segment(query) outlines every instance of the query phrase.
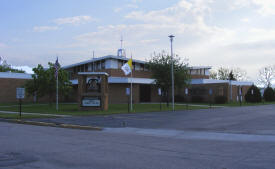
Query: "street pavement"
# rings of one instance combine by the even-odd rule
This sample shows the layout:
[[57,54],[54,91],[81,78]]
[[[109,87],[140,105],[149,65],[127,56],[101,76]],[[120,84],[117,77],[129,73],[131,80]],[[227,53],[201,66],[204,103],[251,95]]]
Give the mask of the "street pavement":
[[259,106],[235,108],[219,108],[215,109],[173,112],[162,112],[107,116],[85,117],[77,117],[76,121],[71,118],[59,118],[55,119],[84,124],[99,124],[105,127],[103,131],[93,131],[69,129],[51,127],[26,125],[0,122],[0,168],[17,169],[48,168],[55,169],[73,169],[77,168],[94,169],[209,169],[264,169],[275,168],[275,105],[270,105],[266,106]]
[[139,128],[160,129],[181,130],[204,131],[208,131],[232,133],[259,134],[275,134],[275,105],[266,105],[264,106],[229,107],[209,109],[193,110],[186,111],[166,112],[135,113],[131,114],[121,114],[102,116],[80,116],[61,118],[55,118],[37,119],[40,121],[58,123],[65,123],[81,125],[88,125],[111,128],[117,128],[126,127]]

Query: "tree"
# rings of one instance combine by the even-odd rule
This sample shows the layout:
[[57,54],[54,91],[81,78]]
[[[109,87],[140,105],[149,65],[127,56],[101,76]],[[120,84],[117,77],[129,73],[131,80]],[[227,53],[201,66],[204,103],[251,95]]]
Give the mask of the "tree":
[[254,85],[252,85],[248,90],[246,94],[245,93],[245,98],[246,102],[256,103],[257,102],[261,102],[262,99],[261,94],[261,93],[258,87]]
[[217,71],[213,70],[210,73],[210,77],[211,79],[224,80],[235,80],[242,81],[247,79],[247,75],[246,71],[239,68],[232,69],[220,67]]
[[274,90],[270,87],[268,87],[264,90],[264,94],[263,97],[264,95],[264,100],[267,101],[274,101],[275,99],[275,94]]
[[[167,104],[169,100],[169,91],[171,88],[171,62],[172,64],[171,57],[167,53],[163,51],[162,53],[156,54],[153,55],[148,63],[148,67],[152,73],[153,78],[155,79],[156,85],[162,89],[163,93],[165,93]],[[174,70],[174,83],[176,88],[180,90],[183,86],[188,84],[190,79],[190,76],[188,72],[188,68],[186,63],[182,62],[180,58],[177,56],[173,58]]]
[[272,85],[272,81],[275,80],[275,66],[266,66],[268,67],[264,67],[259,70],[259,76],[258,80],[260,84],[264,85],[266,87],[270,87]]
[[12,68],[11,65],[8,64],[6,60],[4,60],[0,55],[0,72],[8,72],[21,73],[25,73],[25,71],[17,69]]
[[[50,104],[54,100],[56,92],[56,84],[55,71],[54,64],[49,62],[49,64],[48,62],[49,67],[48,69],[44,69],[42,65],[39,64],[36,68],[32,68],[34,73],[32,76],[32,80],[26,82],[25,86],[26,90],[26,92],[30,95],[37,95],[37,97],[39,97],[48,96]],[[58,87],[60,95],[62,95],[67,96],[71,89],[71,82],[69,81],[68,74],[64,69],[59,68],[58,79]]]

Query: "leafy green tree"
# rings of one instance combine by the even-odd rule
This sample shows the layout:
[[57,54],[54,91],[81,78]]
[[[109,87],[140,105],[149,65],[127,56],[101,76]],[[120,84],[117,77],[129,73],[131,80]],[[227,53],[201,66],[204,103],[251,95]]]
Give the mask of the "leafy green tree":
[[236,79],[234,75],[232,70],[231,70],[228,76],[228,80],[236,80]]
[[254,85],[252,85],[248,90],[246,94],[245,93],[245,98],[246,102],[256,103],[257,102],[261,102],[262,99],[260,91],[258,87]]
[[25,73],[25,71],[17,69],[12,68],[11,65],[8,64],[6,60],[2,59],[2,57],[0,57],[0,72],[8,72],[21,73]]
[[[162,52],[158,54],[154,54],[149,61],[147,65],[151,72],[152,72],[152,76],[155,80],[157,86],[161,88],[163,93],[166,98],[167,104],[169,100],[169,91],[171,88],[171,68],[172,62],[171,58],[165,51]],[[190,80],[190,76],[188,72],[188,69],[187,64],[182,61],[181,60],[178,56],[177,56],[173,58],[174,70],[174,80],[175,88],[179,89],[180,90],[183,86],[188,85],[188,84]]]
[[267,101],[275,101],[275,94],[274,90],[270,87],[268,87],[264,90],[264,94],[263,97],[264,95],[264,100]]
[[[43,66],[39,64],[36,68],[32,68],[34,73],[32,76],[32,80],[26,82],[25,86],[26,90],[26,92],[30,95],[37,95],[38,99],[40,97],[48,96],[50,104],[55,99],[56,89],[56,84],[55,71],[54,64],[49,62],[49,64],[48,62],[49,68],[47,69],[43,68]],[[60,64],[59,66],[58,79],[58,87],[60,95],[60,96],[64,96],[68,95],[71,89],[71,83],[69,80],[67,71],[64,70],[60,68]]]
[[247,75],[246,71],[239,68],[232,69],[220,67],[217,71],[213,70],[210,71],[210,77],[211,79],[224,80],[237,80],[242,81],[247,79]]

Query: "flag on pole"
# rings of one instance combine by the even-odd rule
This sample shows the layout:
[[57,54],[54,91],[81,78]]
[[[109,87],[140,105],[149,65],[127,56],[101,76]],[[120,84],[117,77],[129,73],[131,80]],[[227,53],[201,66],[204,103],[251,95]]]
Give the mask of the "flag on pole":
[[55,78],[59,77],[58,76],[58,72],[59,68],[58,56],[57,58],[54,66],[55,70]]
[[121,68],[125,74],[126,75],[130,74],[132,71],[132,59],[129,59],[127,63],[124,64]]

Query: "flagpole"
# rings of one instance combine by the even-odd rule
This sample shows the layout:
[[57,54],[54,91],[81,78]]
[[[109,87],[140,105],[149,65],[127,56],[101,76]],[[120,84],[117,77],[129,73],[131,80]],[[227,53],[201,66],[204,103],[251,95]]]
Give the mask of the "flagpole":
[[58,111],[58,77],[59,71],[58,73],[59,69],[58,57],[57,56],[56,62],[54,68],[55,66],[55,70],[56,82],[56,111]]
[[[131,70],[131,83],[130,81],[131,85],[131,102],[130,100],[131,108],[131,113],[133,109],[132,100],[133,102],[132,95],[132,74],[133,70]],[[131,55],[131,61],[132,59],[132,53]]]
[[[56,90],[56,109],[58,112],[58,74],[57,72],[57,77]],[[57,71],[58,71],[58,70],[57,69]]]

